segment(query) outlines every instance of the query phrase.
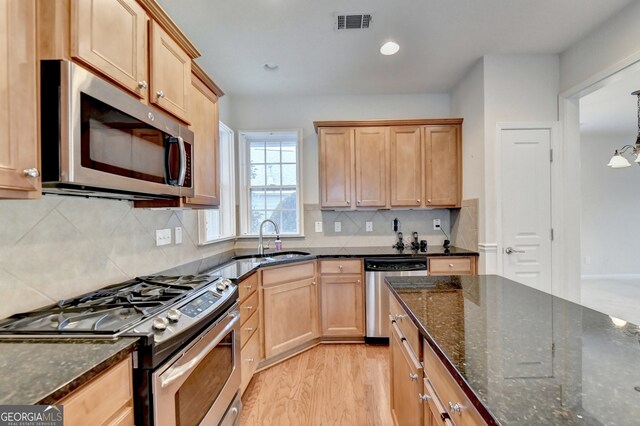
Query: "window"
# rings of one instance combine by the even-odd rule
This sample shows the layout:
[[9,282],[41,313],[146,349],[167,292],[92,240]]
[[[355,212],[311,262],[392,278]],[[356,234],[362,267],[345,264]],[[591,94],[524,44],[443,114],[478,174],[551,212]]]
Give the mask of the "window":
[[236,233],[235,209],[236,205],[235,198],[235,160],[234,137],[233,131],[220,121],[219,149],[220,191],[220,207],[217,209],[203,210],[199,212],[198,218],[199,222],[199,241],[200,245],[208,244],[218,241],[235,237]]
[[[253,236],[258,235],[261,222],[266,219],[270,219],[278,225],[281,235],[303,236],[302,205],[302,177],[301,162],[302,154],[301,131],[292,130],[290,131],[264,132],[241,132],[241,144],[242,162],[240,175],[241,183],[241,235]],[[273,232],[269,224],[268,232]]]

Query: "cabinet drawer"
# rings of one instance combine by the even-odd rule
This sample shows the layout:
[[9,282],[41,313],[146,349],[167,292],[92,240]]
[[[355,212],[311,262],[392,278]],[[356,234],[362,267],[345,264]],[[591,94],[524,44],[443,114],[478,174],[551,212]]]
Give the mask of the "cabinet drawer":
[[241,393],[244,393],[257,367],[259,360],[260,345],[259,347],[260,340],[259,338],[260,332],[255,332],[246,344],[241,350]]
[[258,274],[254,272],[254,274],[240,282],[238,286],[239,296],[239,300],[241,303],[246,300],[248,296],[255,292],[258,286]]
[[418,329],[409,317],[405,310],[402,307],[394,296],[391,294],[389,295],[390,319],[393,326],[394,320],[403,335],[401,337],[407,338],[406,339],[416,356],[420,356],[420,341]]
[[310,262],[306,263],[287,266],[273,267],[262,270],[262,286],[267,287],[278,284],[314,278],[315,276],[315,262]]
[[241,347],[245,347],[244,346],[259,327],[259,310],[256,310],[241,326],[240,335]]
[[132,406],[132,371],[131,358],[129,357],[94,379],[57,403],[64,405],[65,425],[71,425],[106,424],[110,422],[117,424],[132,424],[127,422],[126,410]]
[[338,274],[342,273],[347,274],[362,274],[362,262],[359,260],[321,260],[320,263],[320,274]]
[[258,310],[259,306],[258,292],[254,292],[251,296],[248,297],[245,301],[241,303],[240,308],[240,322],[242,326],[249,318],[252,314]]
[[469,257],[447,257],[445,258],[432,258],[428,259],[428,273],[431,275],[447,275],[451,274],[456,275],[470,275],[474,274],[474,267],[473,258]]
[[[424,359],[424,372],[428,383],[431,384],[438,400],[442,402],[443,407],[449,414],[452,420],[455,424],[468,425],[473,426],[486,424],[471,402],[440,360],[427,341],[423,341]],[[457,406],[460,411],[454,411],[451,407]]]

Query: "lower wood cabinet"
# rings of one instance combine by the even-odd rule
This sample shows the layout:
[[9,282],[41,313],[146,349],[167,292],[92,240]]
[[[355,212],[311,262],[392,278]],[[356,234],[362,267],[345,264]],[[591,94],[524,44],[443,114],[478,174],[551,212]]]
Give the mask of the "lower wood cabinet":
[[245,391],[261,359],[261,349],[260,315],[259,302],[258,281],[258,274],[256,273],[238,283],[240,304],[240,336],[241,354],[240,358],[241,380],[241,395]]
[[477,256],[445,256],[443,257],[432,257],[428,258],[428,275],[477,275]]
[[134,424],[132,380],[132,368],[131,357],[128,357],[95,378],[56,403],[64,405],[64,426],[107,425],[129,426]]
[[390,350],[391,354],[390,361],[390,396],[391,410],[396,426],[419,426],[423,424],[423,409],[420,397],[422,390],[422,366],[409,345],[403,337],[399,328],[393,321],[391,325]]
[[322,337],[331,337],[364,338],[365,331],[364,289],[361,260],[325,260],[318,262],[321,274],[321,297],[320,301],[321,312]]
[[260,360],[260,333],[257,329],[243,346],[241,350],[241,394],[244,393],[248,386]]
[[266,358],[282,353],[319,337],[318,287],[315,276],[315,262],[273,268],[262,271],[263,304],[264,314],[264,354]]

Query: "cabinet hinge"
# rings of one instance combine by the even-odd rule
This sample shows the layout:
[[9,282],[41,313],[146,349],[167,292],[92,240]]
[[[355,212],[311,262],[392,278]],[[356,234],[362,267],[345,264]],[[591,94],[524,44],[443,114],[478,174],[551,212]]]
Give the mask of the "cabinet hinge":
[[553,149],[550,149],[550,162],[553,162]]

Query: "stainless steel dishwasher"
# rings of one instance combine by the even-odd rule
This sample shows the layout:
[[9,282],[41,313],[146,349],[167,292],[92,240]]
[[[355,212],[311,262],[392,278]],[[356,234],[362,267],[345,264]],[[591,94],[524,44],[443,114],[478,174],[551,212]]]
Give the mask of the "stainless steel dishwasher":
[[426,257],[402,258],[388,257],[390,258],[369,258],[364,260],[365,275],[366,319],[366,329],[365,342],[375,344],[389,343],[389,329],[388,322],[389,306],[388,291],[384,280],[385,276],[398,276],[427,275],[427,262]]

